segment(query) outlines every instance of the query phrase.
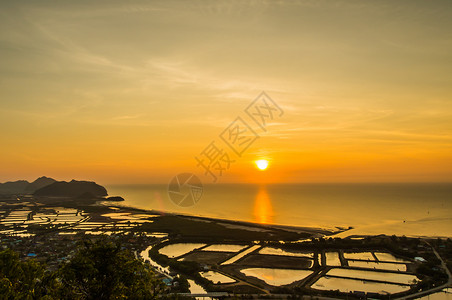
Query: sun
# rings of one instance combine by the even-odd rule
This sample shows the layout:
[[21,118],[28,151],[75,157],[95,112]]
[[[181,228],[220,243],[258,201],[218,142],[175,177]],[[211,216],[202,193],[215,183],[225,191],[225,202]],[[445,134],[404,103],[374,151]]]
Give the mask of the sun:
[[268,166],[268,164],[269,164],[267,160],[263,159],[255,161],[256,165],[259,170],[266,170]]

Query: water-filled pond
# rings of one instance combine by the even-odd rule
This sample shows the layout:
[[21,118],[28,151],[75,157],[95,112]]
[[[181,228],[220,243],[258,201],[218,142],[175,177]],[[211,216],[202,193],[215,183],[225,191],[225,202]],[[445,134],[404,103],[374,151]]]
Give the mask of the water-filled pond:
[[175,244],[171,244],[164,247],[160,249],[159,250],[160,253],[172,258],[180,256],[192,251],[195,249],[205,246],[205,244],[199,243],[177,243]]
[[373,269],[385,270],[394,271],[399,271],[404,272],[408,269],[407,268],[405,264],[387,263],[371,261],[357,261],[349,260],[348,263],[350,267],[355,267]]
[[274,255],[288,256],[301,257],[313,258],[314,254],[311,252],[305,252],[289,251],[278,248],[272,247],[265,247],[259,251],[259,254]]
[[234,263],[235,262],[241,258],[254,251],[260,247],[259,245],[253,245],[253,246],[234,256],[226,261],[222,263],[221,264],[221,265],[225,265]]
[[[206,292],[206,290],[201,286],[197,284],[194,280],[188,279],[189,287],[189,291],[193,294],[205,294]],[[203,297],[196,297],[197,300],[200,299],[207,299]],[[208,299],[212,299],[213,298],[206,298]]]
[[347,259],[365,260],[368,260],[375,261],[375,259],[371,252],[355,252],[353,253],[344,253],[344,258]]
[[168,234],[166,233],[152,232],[154,233],[145,233],[145,235],[149,237],[164,238],[168,236]]
[[126,220],[130,219],[130,213],[122,212],[120,213],[108,213],[101,215],[104,217],[109,217],[113,219],[126,219]]
[[326,264],[328,266],[341,266],[341,262],[339,257],[339,253],[337,252],[325,252]]
[[327,272],[327,276],[328,275],[353,278],[381,281],[402,284],[412,284],[413,280],[417,280],[416,276],[408,274],[404,274],[384,272],[368,271],[364,270],[342,269],[338,268],[334,268]]
[[393,255],[389,253],[381,252],[376,252],[374,253],[379,261],[392,262],[400,262],[405,263],[410,262],[401,258],[398,258]]
[[146,220],[151,217],[159,217],[159,215],[136,214],[133,214],[129,212],[116,212],[118,213],[112,212],[114,213],[110,213],[102,214],[103,217],[108,217],[112,219],[119,220],[129,220],[134,222],[137,220]]
[[217,272],[213,271],[208,271],[206,272],[201,272],[200,275],[205,278],[211,281],[215,284],[219,282],[220,283],[231,283],[236,281],[234,279]]
[[356,291],[361,291],[377,293],[385,294],[389,294],[401,292],[409,290],[410,286],[403,285],[380,283],[372,282],[368,281],[351,279],[340,278],[324,276],[315,282],[310,288],[321,290],[338,290],[345,293]]
[[214,244],[207,247],[202,249],[202,250],[207,251],[211,251],[230,252],[237,252],[242,250],[247,247],[246,245],[242,245],[226,244]]
[[312,274],[314,272],[307,270],[284,269],[268,268],[246,268],[239,271],[247,276],[255,277],[266,282],[266,283],[270,285],[277,286],[286,285],[303,279]]

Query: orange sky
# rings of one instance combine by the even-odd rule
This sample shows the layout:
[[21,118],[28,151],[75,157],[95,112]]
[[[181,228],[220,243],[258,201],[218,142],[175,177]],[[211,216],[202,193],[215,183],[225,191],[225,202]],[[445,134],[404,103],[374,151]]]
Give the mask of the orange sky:
[[[108,3],[46,1],[32,2],[3,1],[0,5],[0,181],[35,178],[44,174],[60,180],[86,179],[104,183],[138,183],[167,182],[179,172],[193,172],[199,174],[203,182],[210,182],[194,160],[238,116],[246,116],[244,109],[264,90],[285,112],[267,125],[267,132],[258,131],[260,138],[225,171],[218,182],[349,182],[452,181],[452,5],[450,1],[301,1],[293,2],[257,1],[173,1],[133,2],[113,1]],[[262,158],[271,160],[266,172],[258,171],[252,161]]]

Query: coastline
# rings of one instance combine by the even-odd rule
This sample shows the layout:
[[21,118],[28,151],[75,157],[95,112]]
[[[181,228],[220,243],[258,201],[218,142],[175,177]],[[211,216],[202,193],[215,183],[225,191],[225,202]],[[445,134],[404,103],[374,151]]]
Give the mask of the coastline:
[[[164,277],[172,280],[176,278],[170,274],[182,274],[209,292],[220,291],[229,295],[236,292],[235,285],[211,282],[201,276],[203,270],[214,271],[237,281],[243,295],[248,294],[287,295],[295,291],[305,293],[315,293],[322,296],[331,296],[333,292],[320,288],[331,276],[327,273],[337,268],[342,272],[356,272],[353,278],[339,277],[340,280],[361,280],[366,286],[379,285],[387,285],[394,289],[394,295],[408,296],[420,289],[419,285],[409,287],[405,282],[396,284],[378,279],[385,274],[392,276],[414,276],[414,272],[422,263],[415,260],[415,254],[430,258],[432,250],[428,247],[416,248],[411,244],[434,242],[434,238],[423,240],[380,235],[372,236],[352,236],[342,239],[337,237],[338,234],[350,235],[351,228],[338,228],[332,229],[271,224],[264,224],[200,216],[133,207],[119,202],[96,198],[82,203],[64,198],[41,199],[29,197],[24,201],[11,199],[9,205],[4,205],[7,217],[2,219],[0,228],[10,230],[5,241],[11,241],[15,248],[17,239],[28,244],[38,242],[44,246],[47,242],[54,244],[64,244],[58,247],[73,247],[66,241],[75,241],[86,238],[97,239],[103,236],[110,236],[115,240],[121,240],[137,253],[154,261],[152,265],[157,269],[168,268],[170,277],[160,273]],[[280,287],[260,276],[259,272],[251,277],[245,274],[250,270],[259,270],[275,272],[301,272],[305,275]],[[166,247],[186,247],[183,245],[199,245],[181,256],[169,257],[160,253],[159,249]],[[223,252],[219,249],[211,251],[205,250],[214,245],[225,247],[234,247],[241,246],[242,250],[231,252]],[[400,257],[404,262],[381,261],[377,257],[378,253]],[[34,254],[40,259],[48,260],[48,252],[42,252],[49,248],[38,246]],[[371,253],[374,261],[368,261],[365,256],[356,258],[347,256],[354,253],[361,255]],[[337,253],[337,263],[330,263],[330,253]],[[361,279],[357,276],[363,272],[375,279]],[[343,289],[337,296],[346,297],[350,294]],[[366,264],[373,264],[380,269],[374,270],[370,269]],[[386,269],[388,266],[397,266],[397,269]],[[143,251],[148,251],[148,255],[143,255]],[[57,258],[60,252],[54,252]]]
[[324,236],[330,236],[345,232],[353,228],[351,227],[347,228],[335,227],[335,230],[324,228],[310,227],[294,226],[278,224],[266,224],[237,220],[217,218],[195,215],[166,211],[162,211],[150,209],[144,209],[126,205],[118,205],[117,203],[111,204],[107,204],[105,200],[98,204],[109,207],[109,208],[113,207],[121,209],[126,209],[138,212],[144,212],[152,214],[157,214],[163,216],[175,216],[201,222],[211,222],[219,224],[238,226],[241,226],[246,230],[246,228],[255,228],[257,231],[273,229],[295,232],[300,234],[305,233],[311,233],[316,238]]

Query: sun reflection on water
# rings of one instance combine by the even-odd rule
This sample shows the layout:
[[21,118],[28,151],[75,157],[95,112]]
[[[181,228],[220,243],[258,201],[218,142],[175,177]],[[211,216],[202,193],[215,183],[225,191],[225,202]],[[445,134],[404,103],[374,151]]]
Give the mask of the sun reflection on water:
[[253,212],[255,222],[264,224],[273,223],[273,219],[274,215],[270,197],[269,196],[267,189],[265,185],[261,185],[256,196],[254,206],[254,214]]

